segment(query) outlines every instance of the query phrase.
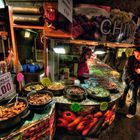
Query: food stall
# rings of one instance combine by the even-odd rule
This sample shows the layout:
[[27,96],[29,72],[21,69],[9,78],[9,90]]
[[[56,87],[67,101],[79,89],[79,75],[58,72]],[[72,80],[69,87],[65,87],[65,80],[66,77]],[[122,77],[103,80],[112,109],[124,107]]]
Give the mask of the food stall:
[[92,67],[92,73],[89,78],[84,81],[84,83],[79,84],[76,83],[72,85],[66,85],[64,91],[63,96],[55,96],[54,98],[56,102],[56,125],[58,129],[55,129],[62,132],[66,132],[71,135],[76,135],[86,137],[96,137],[104,130],[113,123],[118,106],[118,101],[121,96],[123,92],[123,86],[118,82],[117,78],[120,78],[117,76],[119,76],[117,72],[105,64],[101,63],[100,61],[96,61],[96,66]]
[[[96,137],[104,130],[113,123],[115,119],[115,115],[118,104],[118,101],[122,94],[122,87],[117,79],[118,73],[113,70],[108,66],[104,65],[99,62],[99,65],[96,63],[97,66],[102,65],[104,71],[103,71],[107,78],[105,78],[105,75],[102,77],[96,67],[96,71],[90,78],[85,80],[85,83],[79,85],[73,84],[69,85],[58,82],[51,83],[48,79],[42,80],[41,83],[29,83],[23,87],[22,92],[24,94],[14,94],[13,99],[7,102],[5,101],[1,103],[0,129],[2,130],[0,134],[0,140],[17,139],[53,139],[54,131],[62,130],[63,132],[67,132],[72,135],[77,135],[87,137]],[[6,129],[8,131],[2,131]],[[109,72],[107,73],[106,68]]]
[[[96,137],[104,130],[112,124],[115,119],[115,116],[118,105],[118,101],[122,94],[123,87],[118,81],[119,75],[116,71],[107,65],[97,59],[94,64],[90,66],[90,72],[88,75],[84,75],[87,79],[82,83],[76,83],[73,79],[72,83],[66,83],[69,79],[69,69],[65,68],[65,72],[64,81],[59,82],[59,78],[56,82],[49,80],[48,67],[49,63],[49,54],[52,48],[47,43],[48,38],[53,39],[50,37],[58,38],[62,41],[67,38],[65,42],[69,43],[86,44],[95,46],[99,44],[98,42],[102,41],[104,43],[109,47],[121,47],[122,44],[115,43],[111,43],[111,40],[115,41],[117,37],[118,31],[116,36],[115,32],[118,28],[116,24],[115,19],[113,19],[113,24],[108,18],[100,17],[92,18],[91,22],[95,20],[97,24],[90,24],[84,16],[81,17],[75,14],[72,35],[75,40],[68,40],[71,37],[69,33],[66,33],[56,28],[58,24],[56,20],[56,7],[49,7],[45,12],[45,21],[48,24],[36,26],[19,24],[22,21],[15,22],[13,19],[15,13],[13,13],[13,9],[9,6],[10,23],[12,42],[15,59],[14,63],[16,71],[17,76],[17,80],[19,83],[20,93],[16,94],[16,92],[13,97],[2,103],[0,107],[1,111],[0,118],[0,140],[21,139],[25,140],[30,139],[36,140],[41,139],[46,139],[51,140],[56,130],[57,131],[62,130],[63,133],[67,132],[72,135],[76,135],[86,137]],[[28,81],[29,83],[22,87],[20,86],[23,79],[21,78],[18,79],[19,70],[18,65],[18,56],[14,30],[16,28],[21,28],[38,29],[43,30],[43,34],[42,38],[43,42],[44,64],[45,77],[40,81],[36,82]],[[98,31],[99,29],[94,32],[88,32],[95,26],[101,24],[102,33],[101,37]],[[106,22],[113,26],[113,31],[114,36],[111,38],[109,33],[112,32],[111,27],[106,26]],[[132,44],[123,43],[124,47],[132,47]],[[61,23],[61,28],[62,28],[65,22]],[[76,55],[79,54],[75,48]],[[38,100],[43,95],[42,100]],[[3,124],[7,122],[9,126]],[[109,15],[108,14],[108,9],[105,14]],[[6,117],[8,112],[9,117],[10,118]],[[75,19],[79,19],[77,22]],[[53,30],[54,27],[57,30]],[[55,75],[53,72],[53,78]],[[11,111],[14,114],[10,114]],[[2,131],[6,129],[6,132]],[[115,14],[114,10],[112,13]],[[77,11],[80,9],[76,9]],[[88,25],[84,23],[88,23]],[[55,70],[59,70],[58,68]],[[84,6],[81,7],[85,8]]]
[[[25,94],[21,96],[20,94],[16,93],[15,88],[12,81],[11,75],[9,72],[4,74],[0,75],[0,138],[1,140],[16,139],[38,139],[52,139],[54,133],[55,123],[54,117],[55,113],[55,104],[53,100],[53,96],[51,92],[44,90],[46,91],[39,91],[38,86],[39,88],[39,84],[36,85],[34,89],[36,89],[25,96]],[[27,91],[31,91],[29,86]]]

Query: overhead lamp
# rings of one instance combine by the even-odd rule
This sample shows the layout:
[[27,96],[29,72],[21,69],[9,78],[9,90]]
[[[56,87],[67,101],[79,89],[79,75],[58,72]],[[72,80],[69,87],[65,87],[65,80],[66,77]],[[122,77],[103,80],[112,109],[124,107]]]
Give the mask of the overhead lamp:
[[65,54],[66,53],[65,48],[61,45],[57,45],[59,46],[55,46],[53,49],[55,53],[60,54]]
[[31,37],[30,36],[30,32],[29,31],[25,31],[24,37],[27,38]]
[[99,55],[105,54],[106,53],[106,49],[105,49],[104,45],[100,44],[101,45],[97,45],[94,50],[94,54]]
[[0,9],[3,8],[1,9],[5,8],[5,2],[2,0],[0,2]]

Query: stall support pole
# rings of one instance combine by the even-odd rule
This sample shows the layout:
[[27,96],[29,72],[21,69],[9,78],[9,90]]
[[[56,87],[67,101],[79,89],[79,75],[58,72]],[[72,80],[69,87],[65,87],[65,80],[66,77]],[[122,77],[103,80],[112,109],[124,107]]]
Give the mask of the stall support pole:
[[46,36],[46,32],[44,28],[43,32],[44,40],[44,66],[45,76],[49,77],[47,76],[49,76],[48,69],[48,50]]
[[12,13],[12,9],[9,5],[8,9],[9,7],[8,12],[9,10],[9,19],[11,32],[11,36],[12,42],[13,50],[15,61],[14,62],[16,73],[18,73],[18,55],[16,43],[14,31],[13,22],[14,24]]

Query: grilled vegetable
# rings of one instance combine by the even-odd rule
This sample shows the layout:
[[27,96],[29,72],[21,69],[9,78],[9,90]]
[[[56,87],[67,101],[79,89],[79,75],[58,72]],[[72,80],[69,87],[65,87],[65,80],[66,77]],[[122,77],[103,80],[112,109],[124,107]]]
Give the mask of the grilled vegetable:
[[82,116],[78,116],[74,121],[68,124],[68,127],[72,127],[78,125],[76,124],[80,124],[79,123],[82,119],[83,117]]
[[93,118],[93,120],[82,132],[83,137],[84,136],[88,134],[92,127],[93,128],[94,127],[98,120],[98,118]]
[[102,125],[103,121],[104,123],[105,116],[102,116],[95,125],[96,126],[92,127],[92,130],[91,128],[88,134],[88,135],[92,136],[90,135],[95,135],[98,131]]
[[68,122],[63,118],[58,118],[58,122],[57,126],[63,127],[67,127],[68,126]]
[[76,119],[76,115],[71,111],[65,111],[62,113],[62,117],[69,122],[70,122]]

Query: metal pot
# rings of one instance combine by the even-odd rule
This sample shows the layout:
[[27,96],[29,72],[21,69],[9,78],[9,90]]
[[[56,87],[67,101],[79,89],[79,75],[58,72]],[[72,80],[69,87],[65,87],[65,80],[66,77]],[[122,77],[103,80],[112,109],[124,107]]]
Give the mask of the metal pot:
[[47,105],[51,105],[50,104],[53,100],[53,96],[52,92],[51,92],[47,90],[42,90],[40,91],[30,91],[32,92],[28,93],[27,98],[27,102],[29,98],[29,97],[37,93],[41,94],[45,94],[45,93],[49,94],[49,95],[51,98],[49,101],[44,104],[39,104],[41,105],[35,104],[31,104],[28,102],[29,108],[32,110],[37,111],[44,110],[49,106]]
[[[77,101],[81,101],[85,99],[86,99],[86,90],[83,88],[79,86],[73,85],[69,86],[67,86],[64,91],[66,97],[71,100]],[[77,89],[84,91],[80,93],[76,93],[76,89],[75,92],[70,90],[74,88]]]
[[0,120],[0,131],[1,129],[4,130],[8,128],[10,128],[16,125],[22,120],[29,115],[30,111],[28,109],[28,103],[26,99],[24,98],[19,97],[18,100],[23,101],[26,105],[25,109],[20,113],[15,116],[12,117],[5,120]]
[[[28,92],[29,94],[30,92],[35,90],[38,91],[44,90],[45,88],[42,83],[38,82],[32,82],[30,83],[29,83],[23,87],[22,92],[23,96],[27,96]],[[35,85],[39,85],[43,88],[39,89],[37,89],[36,90]],[[27,90],[27,87],[31,86],[29,87],[31,87],[30,90]]]
[[64,89],[56,90],[48,89],[49,91],[53,93],[54,96],[59,96],[63,95],[63,93]]

